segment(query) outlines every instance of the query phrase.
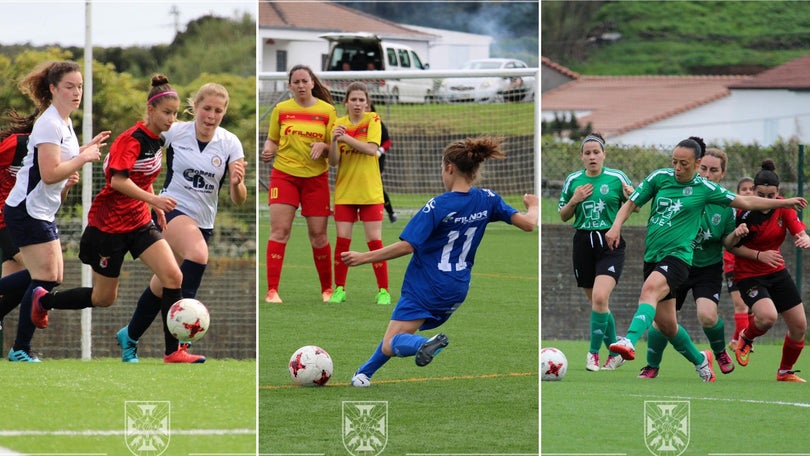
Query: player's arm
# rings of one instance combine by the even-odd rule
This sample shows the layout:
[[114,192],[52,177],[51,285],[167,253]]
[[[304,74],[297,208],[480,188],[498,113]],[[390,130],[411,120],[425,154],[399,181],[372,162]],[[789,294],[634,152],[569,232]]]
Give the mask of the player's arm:
[[619,210],[611,227],[605,234],[605,239],[607,240],[609,248],[613,249],[619,246],[621,235],[621,226],[623,225],[633,212],[637,212],[640,208],[631,200],[627,200]]
[[570,199],[566,204],[559,208],[559,214],[563,222],[567,222],[570,218],[574,216],[577,206],[586,199],[593,193],[593,185],[589,183],[577,187]]
[[536,195],[530,194],[525,194],[523,200],[527,210],[526,214],[518,212],[512,215],[510,220],[511,224],[527,232],[533,231],[538,222],[539,216],[539,199]]
[[341,254],[341,260],[349,266],[355,266],[370,263],[385,261],[407,255],[412,253],[414,250],[411,244],[401,240],[380,249],[371,251],[363,252],[348,251]]
[[733,201],[731,201],[730,206],[736,208],[746,210],[767,210],[779,208],[789,208],[802,209],[807,206],[807,200],[802,197],[796,197],[784,199],[774,199],[764,198],[752,195],[737,195]]
[[229,173],[230,179],[229,183],[230,187],[230,197],[232,202],[237,205],[243,204],[247,198],[247,189],[244,181],[245,175],[245,169],[248,163],[243,159],[239,159],[229,164]]
[[168,213],[176,207],[177,201],[170,197],[156,195],[152,192],[146,191],[142,189],[130,179],[127,173],[114,170],[111,179],[111,187],[115,190],[131,198],[145,202],[156,208]]

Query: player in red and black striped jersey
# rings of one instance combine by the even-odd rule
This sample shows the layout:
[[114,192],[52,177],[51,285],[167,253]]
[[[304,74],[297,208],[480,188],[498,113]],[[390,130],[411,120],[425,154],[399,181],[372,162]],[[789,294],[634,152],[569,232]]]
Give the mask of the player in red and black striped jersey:
[[[799,291],[787,270],[780,249],[788,231],[794,236],[796,246],[805,249],[810,248],[810,239],[796,211],[790,208],[777,208],[767,211],[742,211],[737,214],[737,228],[725,240],[726,247],[736,255],[734,277],[743,299],[754,315],[753,323],[740,332],[735,352],[738,363],[742,366],[748,365],[749,357],[754,339],[766,333],[776,323],[777,315],[781,315],[787,327],[787,333],[784,339],[781,362],[776,376],[776,381],[795,382],[805,382],[793,368],[803,349],[807,324],[804,307]],[[779,179],[775,171],[775,164],[770,159],[763,161],[762,170],[754,177],[755,195],[765,198],[779,199]]]

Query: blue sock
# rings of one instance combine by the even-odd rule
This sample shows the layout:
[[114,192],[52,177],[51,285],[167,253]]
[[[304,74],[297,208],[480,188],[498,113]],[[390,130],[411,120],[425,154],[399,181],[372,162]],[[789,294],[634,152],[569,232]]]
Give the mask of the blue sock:
[[43,281],[32,279],[26,291],[20,304],[20,311],[16,338],[13,349],[18,350],[23,349],[30,350],[31,346],[31,341],[33,337],[36,327],[31,320],[32,298],[32,293],[35,288],[40,286],[50,291],[57,286],[57,282]]
[[391,339],[391,350],[395,356],[401,357],[414,356],[422,345],[429,339],[415,334],[409,334],[405,333],[403,334],[398,334]]
[[8,294],[16,290],[20,290],[24,291],[29,285],[31,281],[31,277],[28,270],[22,270],[8,275],[4,277],[0,278],[0,295]]
[[161,311],[161,298],[155,295],[147,285],[139,299],[135,310],[128,325],[128,335],[132,340],[137,341],[145,332]]
[[183,298],[195,298],[203,277],[207,265],[198,263],[188,260],[184,260],[180,266],[180,269],[183,275],[182,284],[181,286]]
[[378,346],[375,351],[369,359],[358,369],[356,373],[361,373],[365,374],[369,378],[371,378],[375,372],[387,362],[391,358],[382,352],[382,341]]

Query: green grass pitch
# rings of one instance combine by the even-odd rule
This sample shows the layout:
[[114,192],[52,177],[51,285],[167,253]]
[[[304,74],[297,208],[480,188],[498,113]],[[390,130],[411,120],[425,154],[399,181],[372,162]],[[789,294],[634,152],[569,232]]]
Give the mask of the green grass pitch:
[[[286,253],[279,292],[284,304],[260,303],[259,382],[259,449],[263,454],[347,454],[342,439],[342,401],[385,401],[388,409],[387,439],[384,454],[538,454],[538,233],[526,233],[502,223],[490,224],[477,254],[471,289],[466,301],[446,324],[438,329],[424,332],[429,336],[441,331],[447,334],[451,344],[429,365],[419,369],[411,358],[393,358],[374,375],[371,388],[352,388],[348,383],[355,370],[370,356],[384,333],[393,307],[374,304],[376,281],[369,265],[349,269],[347,285],[348,300],[342,304],[322,304],[303,218],[298,217]],[[316,388],[295,387],[286,369],[291,355],[300,345],[316,344],[329,352],[335,364],[334,375],[327,386]],[[269,229],[267,210],[260,211],[260,236],[259,297],[263,299],[266,285],[263,253]],[[410,256],[389,261],[390,290],[395,301],[398,297],[404,273]],[[408,220],[405,216],[396,225],[384,221],[383,241],[386,245],[395,241]],[[354,230],[352,249],[367,250],[360,223]],[[334,240],[334,226],[330,225],[330,239]]]
[[[542,341],[542,347],[557,347],[565,353],[569,363],[567,376],[560,382],[541,382],[541,446],[543,455],[584,454],[616,455],[677,454],[673,452],[651,453],[645,442],[655,435],[656,427],[649,428],[645,411],[655,403],[665,401],[683,401],[689,404],[689,440],[684,455],[810,455],[810,435],[807,431],[807,418],[810,413],[810,389],[807,384],[775,382],[775,377],[781,355],[781,344],[769,343],[755,344],[749,365],[745,367],[737,366],[731,374],[723,375],[715,363],[716,383],[702,383],[693,366],[670,346],[664,356],[658,378],[640,379],[635,377],[644,365],[646,342],[638,343],[636,360],[627,362],[616,371],[589,372],[585,370],[586,341]],[[810,363],[806,352],[799,360],[797,368]],[[601,357],[606,356],[603,346]]]

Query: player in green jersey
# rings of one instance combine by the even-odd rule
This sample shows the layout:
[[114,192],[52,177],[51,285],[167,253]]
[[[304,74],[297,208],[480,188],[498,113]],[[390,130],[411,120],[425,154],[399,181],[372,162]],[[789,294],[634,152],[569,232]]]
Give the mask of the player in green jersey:
[[[621,275],[625,258],[625,243],[622,239],[618,248],[610,250],[604,237],[605,232],[610,228],[620,207],[634,190],[630,180],[622,171],[605,167],[605,141],[598,132],[587,136],[582,142],[580,156],[585,168],[569,174],[564,183],[557,209],[564,223],[574,217],[573,225],[576,230],[573,240],[573,266],[578,288],[582,288],[592,308],[590,316],[590,346],[586,358],[586,371],[600,371],[599,351],[602,344],[608,346],[616,341],[615,322],[609,310],[609,298]],[[624,362],[622,356],[612,352],[601,368],[612,371]]]
[[697,175],[696,170],[705,151],[703,140],[697,137],[691,137],[678,143],[672,153],[672,167],[656,170],[646,177],[618,212],[615,221],[605,236],[610,248],[618,248],[621,238],[621,226],[637,208],[652,200],[652,206],[648,220],[644,260],[645,279],[640,295],[638,308],[633,317],[626,337],[621,338],[608,348],[628,360],[635,359],[635,344],[654,321],[676,349],[695,365],[699,375],[705,382],[714,382],[715,376],[712,368],[713,354],[710,350],[700,353],[686,331],[678,325],[672,292],[680,287],[688,277],[693,258],[692,241],[698,231],[704,208],[709,203],[751,210],[764,210],[781,207],[805,208],[808,202],[804,198],[774,199],[737,195]]

